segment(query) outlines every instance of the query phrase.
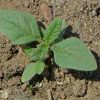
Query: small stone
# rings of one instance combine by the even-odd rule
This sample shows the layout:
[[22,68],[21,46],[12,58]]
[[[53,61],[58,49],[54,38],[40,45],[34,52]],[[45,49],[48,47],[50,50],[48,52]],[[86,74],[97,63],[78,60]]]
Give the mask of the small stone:
[[93,17],[97,15],[97,14],[95,10],[94,11],[93,9],[92,14]]
[[27,9],[28,7],[29,9],[30,3],[29,1],[25,1],[24,4],[24,5]]
[[80,80],[76,80],[74,85],[73,88],[73,92],[75,96],[79,97],[83,97],[85,95],[87,88],[86,90],[87,86],[86,88],[86,83],[85,82]]
[[25,84],[21,85],[22,90],[25,91],[27,88],[27,83],[23,83]]
[[70,83],[71,81],[70,77],[65,77],[65,82]]
[[36,86],[37,87],[39,88],[43,86],[43,84],[41,83],[37,83]]
[[7,99],[9,95],[11,92],[11,90],[9,89],[4,89],[6,90],[1,90],[0,93],[0,98],[5,99]]
[[64,83],[62,82],[57,82],[57,85],[64,85]]
[[65,100],[66,97],[63,91],[60,95],[61,100]]

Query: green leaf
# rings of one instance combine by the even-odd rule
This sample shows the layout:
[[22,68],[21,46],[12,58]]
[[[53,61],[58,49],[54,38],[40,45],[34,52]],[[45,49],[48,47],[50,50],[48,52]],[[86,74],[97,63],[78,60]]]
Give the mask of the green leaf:
[[49,47],[43,43],[41,44],[40,44],[36,47],[38,48],[34,48],[28,47],[24,48],[25,53],[29,56],[30,60],[35,61],[40,60],[44,60],[48,54],[48,49]]
[[44,36],[45,33],[45,29],[41,27],[41,30]]
[[26,54],[32,62],[33,59],[33,61],[37,61],[38,59],[38,53],[37,48],[25,47],[24,50]]
[[41,74],[43,72],[45,65],[43,62],[37,61],[38,62],[31,63],[27,65],[22,75],[22,80],[21,78],[22,82],[25,82],[29,80],[34,76],[37,74]]
[[41,38],[41,37],[38,27],[37,23],[35,19],[31,14],[23,12],[12,10],[0,10],[0,32],[2,32],[13,42],[11,43],[18,44],[23,44],[38,40],[42,39]]
[[54,57],[56,64],[58,64],[60,67],[65,68],[80,70],[85,71],[91,71],[96,69],[97,67],[96,61],[93,55],[90,51],[85,45],[82,41],[77,38],[73,37],[74,38],[70,38],[62,41],[62,42],[55,44],[52,48],[52,49],[54,53]]
[[55,39],[57,39],[62,29],[62,20],[58,18],[55,18],[51,23],[46,30],[46,33],[44,35],[44,40],[45,40],[47,44],[49,44],[53,43]]
[[57,40],[56,38],[53,44],[55,44],[63,40],[64,39],[63,35],[65,34],[67,25],[64,19],[62,21],[62,28],[60,34],[59,33]]
[[63,19],[62,22],[62,30],[66,28],[67,26],[65,19]]

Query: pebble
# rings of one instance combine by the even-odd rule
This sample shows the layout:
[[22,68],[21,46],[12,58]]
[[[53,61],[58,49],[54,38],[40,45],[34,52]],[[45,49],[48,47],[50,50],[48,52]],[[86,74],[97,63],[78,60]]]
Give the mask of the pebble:
[[93,9],[92,14],[93,17],[97,15],[97,14],[95,10],[94,11]]
[[57,82],[57,85],[64,85],[64,83],[62,82]]
[[87,88],[86,90],[87,86],[86,88],[86,83],[84,81],[76,80],[74,85],[73,88],[73,92],[76,97],[83,97],[85,95]]
[[11,93],[11,90],[9,89],[4,89],[6,90],[1,90],[0,93],[0,98],[5,99],[7,99],[8,98],[10,93]]
[[35,87],[41,88],[43,85],[43,83],[37,83]]
[[65,100],[66,97],[63,91],[62,93],[61,91],[60,96],[61,100]]
[[21,85],[22,90],[25,91],[27,88],[27,83],[23,83],[25,84]]
[[70,77],[66,76],[68,77],[65,77],[65,81],[63,82],[67,83],[65,82],[69,83],[71,82],[71,81]]
[[26,0],[24,3],[24,6],[27,8],[29,8],[30,4],[30,2]]

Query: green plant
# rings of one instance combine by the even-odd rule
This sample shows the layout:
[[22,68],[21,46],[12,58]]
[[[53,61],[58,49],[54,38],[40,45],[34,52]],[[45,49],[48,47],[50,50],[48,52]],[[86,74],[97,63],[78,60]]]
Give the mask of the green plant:
[[[92,71],[96,69],[97,67],[96,61],[94,57],[90,51],[85,45],[82,41],[77,38],[73,37],[67,39],[63,39],[62,33],[64,20],[63,22],[63,20],[59,18],[55,18],[51,23],[46,29],[41,28],[43,27],[38,27],[37,23],[33,16],[31,14],[23,12],[11,10],[0,10],[0,32],[2,32],[11,40],[13,44],[24,45],[24,49],[25,53],[29,56],[31,63],[28,64],[25,69],[22,75],[22,82],[28,81],[29,80],[36,74],[41,74],[43,71],[45,67],[45,60],[50,53],[52,51],[54,55],[54,60],[57,65],[59,65],[59,67],[64,68],[80,70],[85,71]],[[34,42],[32,41],[37,41],[38,43],[36,48],[32,48],[29,44],[30,42]]]

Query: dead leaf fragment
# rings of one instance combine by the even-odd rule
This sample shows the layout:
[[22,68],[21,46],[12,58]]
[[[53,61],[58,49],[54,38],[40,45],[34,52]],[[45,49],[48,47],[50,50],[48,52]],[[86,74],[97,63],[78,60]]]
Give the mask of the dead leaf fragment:
[[43,5],[42,3],[40,7],[41,13],[47,22],[50,23],[52,21],[53,17],[52,12],[50,8],[47,3],[43,3]]

